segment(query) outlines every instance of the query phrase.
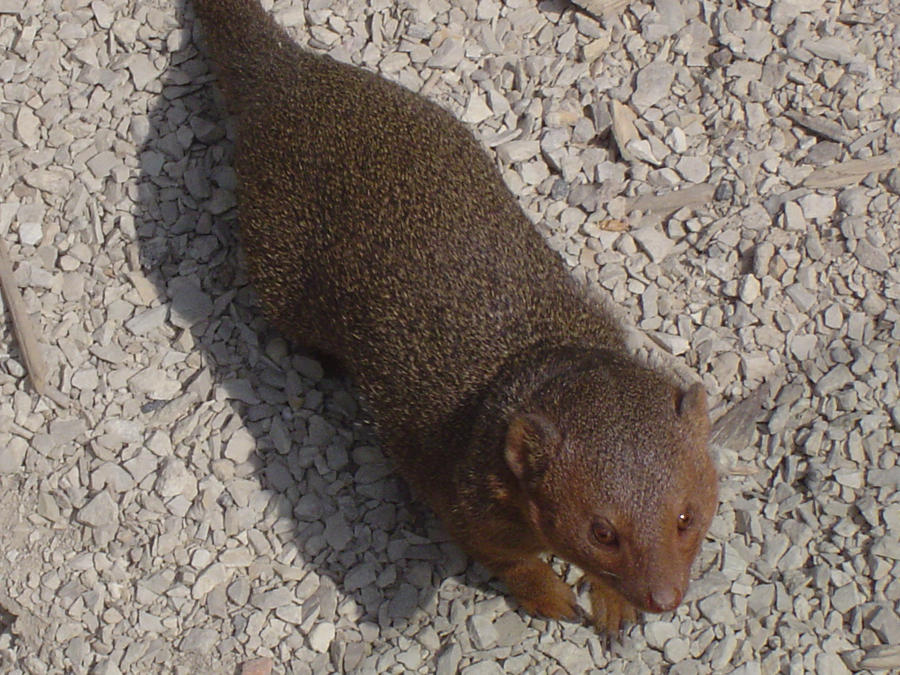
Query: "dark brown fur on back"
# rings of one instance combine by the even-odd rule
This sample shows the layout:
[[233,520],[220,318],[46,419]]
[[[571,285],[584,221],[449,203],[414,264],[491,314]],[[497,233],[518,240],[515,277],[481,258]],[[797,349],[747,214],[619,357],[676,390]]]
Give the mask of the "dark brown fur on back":
[[[575,529],[590,530],[590,522],[547,523],[547,533],[529,519],[534,510],[566,512],[568,520],[593,519],[601,494],[622,521],[648,516],[646,506],[661,504],[668,497],[652,495],[660,481],[679,492],[685,462],[696,463],[703,480],[714,484],[705,500],[715,503],[714,477],[705,448],[705,405],[678,412],[681,391],[667,379],[625,357],[619,325],[575,286],[561,260],[546,246],[503,183],[499,172],[465,127],[438,106],[372,74],[302,50],[251,0],[196,0],[203,33],[238,132],[235,166],[238,174],[240,223],[251,275],[268,316],[283,331],[302,344],[336,356],[354,377],[372,408],[382,441],[404,477],[426,498],[465,547],[502,576],[527,608],[557,616],[553,602],[531,602],[522,580],[553,599],[562,591],[530,560],[538,550],[564,550]],[[534,413],[527,420],[559,430],[568,450],[546,458],[546,465],[526,482],[510,468],[507,431],[517,416]],[[648,609],[645,584],[618,584],[632,603]],[[576,517],[570,496],[552,496],[560,479],[581,495],[582,509]],[[577,560],[592,574],[605,573],[590,561]],[[712,511],[706,503],[702,519],[707,524]],[[688,568],[694,552],[677,564]],[[509,566],[521,557],[527,569]],[[493,543],[510,540],[497,552]]]

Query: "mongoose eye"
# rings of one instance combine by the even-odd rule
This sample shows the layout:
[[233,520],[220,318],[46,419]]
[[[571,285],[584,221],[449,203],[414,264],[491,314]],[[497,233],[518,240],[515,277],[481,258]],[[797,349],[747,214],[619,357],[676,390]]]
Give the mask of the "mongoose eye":
[[598,520],[593,523],[591,527],[592,536],[600,544],[607,547],[612,547],[618,545],[618,540],[617,535],[611,524],[605,520]]
[[693,514],[689,511],[685,511],[680,513],[678,517],[678,528],[681,532],[689,528],[693,521]]

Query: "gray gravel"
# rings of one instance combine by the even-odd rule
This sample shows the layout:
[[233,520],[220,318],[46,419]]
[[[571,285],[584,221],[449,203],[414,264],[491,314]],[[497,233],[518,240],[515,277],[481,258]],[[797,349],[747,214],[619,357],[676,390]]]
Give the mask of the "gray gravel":
[[0,671],[12,673],[278,672],[607,673],[877,673],[900,668],[900,13],[893,0],[738,0],[636,3],[599,22],[563,0],[276,1],[274,13],[308,47],[377,71],[451,109],[493,151],[510,187],[579,280],[611,297],[634,332],[634,348],[703,378],[718,419],[714,444],[723,468],[722,504],[701,554],[688,601],[668,616],[651,616],[610,643],[586,626],[535,619],[518,611],[481,567],[470,563],[391,472],[348,384],[292,348],[264,322],[243,272],[235,235],[231,132],[216,104],[208,68],[194,43],[191,13],[170,0],[0,0],[0,224],[28,310],[36,322],[53,383],[72,403],[66,410],[34,394],[7,321],[0,326]]

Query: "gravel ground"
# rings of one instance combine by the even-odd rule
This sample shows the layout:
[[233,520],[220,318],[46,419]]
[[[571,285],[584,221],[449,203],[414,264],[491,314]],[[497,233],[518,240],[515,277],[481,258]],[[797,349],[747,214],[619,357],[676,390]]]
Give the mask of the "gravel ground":
[[599,21],[563,1],[497,0],[277,0],[273,10],[301,43],[381,73],[441,103],[467,122],[495,155],[511,189],[579,278],[610,296],[635,331],[634,347],[702,376],[718,419],[715,446],[723,471],[722,503],[700,557],[688,601],[672,614],[648,617],[610,642],[583,625],[538,620],[518,611],[481,567],[468,561],[391,473],[348,383],[291,347],[265,324],[240,266],[233,211],[232,135],[217,105],[207,65],[195,46],[191,10],[172,0],[0,0],[0,230],[43,344],[52,383],[70,400],[63,408],[33,393],[8,320],[0,328],[0,671],[14,673],[320,673],[332,671],[465,673],[840,673],[900,668],[900,233],[900,7],[895,0],[655,0]]

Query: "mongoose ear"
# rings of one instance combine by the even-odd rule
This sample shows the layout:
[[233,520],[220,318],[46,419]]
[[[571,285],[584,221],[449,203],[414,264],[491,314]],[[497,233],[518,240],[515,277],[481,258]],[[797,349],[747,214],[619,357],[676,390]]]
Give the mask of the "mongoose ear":
[[695,383],[685,391],[679,392],[676,402],[676,408],[678,415],[682,417],[687,416],[695,418],[704,417],[707,413],[706,392],[701,383]]
[[547,418],[539,414],[519,414],[512,419],[507,430],[505,453],[506,462],[516,477],[521,481],[540,474],[546,469],[549,459],[552,454],[549,450],[560,442],[561,438],[558,430]]

